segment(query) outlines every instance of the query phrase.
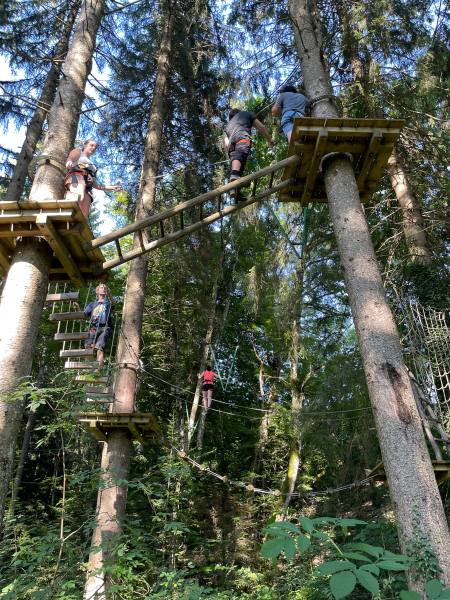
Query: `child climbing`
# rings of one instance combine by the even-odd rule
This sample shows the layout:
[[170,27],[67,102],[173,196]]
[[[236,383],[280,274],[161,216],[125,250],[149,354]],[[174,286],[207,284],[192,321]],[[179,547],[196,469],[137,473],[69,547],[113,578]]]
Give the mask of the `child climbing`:
[[295,117],[304,117],[308,101],[306,97],[302,94],[292,85],[286,85],[280,89],[280,92],[271,110],[273,116],[281,116],[281,126],[289,144],[293,128],[293,122]]
[[[251,112],[236,109],[232,109],[229,113],[229,119],[225,129],[225,143],[231,163],[230,166],[231,171],[229,182],[237,180],[242,176],[246,162],[251,150],[251,132],[253,127],[262,135],[263,135],[271,147],[275,145],[274,141],[263,123],[257,119],[255,114]],[[235,196],[239,201],[239,193],[237,189]]]
[[90,319],[89,326],[89,335],[85,342],[85,348],[95,348],[97,351],[97,361],[102,368],[104,362],[104,350],[107,343],[111,336],[113,329],[112,314],[111,297],[109,289],[105,284],[101,283],[96,288],[97,299],[87,305],[84,311],[85,316]]
[[121,185],[99,185],[96,180],[97,168],[91,159],[97,148],[97,142],[92,139],[88,139],[83,144],[81,148],[75,148],[70,152],[66,162],[66,166],[68,173],[64,181],[65,187],[69,191],[79,195],[79,200],[81,211],[86,218],[89,216],[90,208],[93,201],[92,189],[96,189],[106,191],[117,191],[122,189]]
[[212,370],[211,365],[207,364],[205,370],[201,374],[202,381],[203,403],[203,407],[205,412],[207,412],[211,405],[214,386],[214,380],[216,376]]

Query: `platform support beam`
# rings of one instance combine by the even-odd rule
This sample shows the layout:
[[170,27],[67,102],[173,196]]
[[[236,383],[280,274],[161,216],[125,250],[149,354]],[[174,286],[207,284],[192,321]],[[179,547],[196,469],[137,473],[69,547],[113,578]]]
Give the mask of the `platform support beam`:
[[60,236],[55,229],[52,222],[47,215],[39,215],[36,219],[37,226],[55,253],[55,254],[76,286],[81,288],[86,284],[83,276]]

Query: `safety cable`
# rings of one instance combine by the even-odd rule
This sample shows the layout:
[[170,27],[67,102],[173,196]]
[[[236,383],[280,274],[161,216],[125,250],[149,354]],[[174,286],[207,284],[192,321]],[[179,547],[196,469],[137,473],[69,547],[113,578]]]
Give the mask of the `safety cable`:
[[[259,488],[251,484],[236,480],[232,480],[228,476],[219,474],[206,465],[198,462],[193,459],[184,451],[178,448],[165,438],[163,443],[172,450],[183,460],[187,462],[201,472],[205,473],[233,487],[237,487],[247,491],[263,495],[281,496],[284,494],[279,490]],[[324,497],[365,485],[369,484],[377,475],[370,476],[335,488],[328,488],[324,490],[307,492],[294,492],[289,496],[300,498],[311,498]]]
[[[333,414],[342,414],[354,412],[368,411],[372,410],[370,405],[365,407],[360,407],[340,410],[320,411],[310,411],[306,409],[301,409],[300,412],[305,416],[325,416]],[[191,396],[195,396],[195,392],[189,389],[178,386],[153,373],[143,366],[142,361],[138,358],[139,367],[136,371],[141,371],[154,378],[171,387],[176,387],[177,390]],[[233,404],[216,399],[212,400],[232,407],[248,409],[260,412],[273,412],[273,409],[263,409],[255,407],[238,404]],[[125,343],[130,351],[136,356],[136,353],[129,343],[126,335],[123,331],[123,328],[120,328],[119,335],[123,336]]]

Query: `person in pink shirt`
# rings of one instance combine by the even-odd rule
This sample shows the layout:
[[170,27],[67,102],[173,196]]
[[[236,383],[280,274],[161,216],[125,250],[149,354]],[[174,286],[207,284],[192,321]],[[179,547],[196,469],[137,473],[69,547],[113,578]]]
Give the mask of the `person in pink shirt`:
[[211,365],[207,364],[205,370],[201,374],[202,381],[203,403],[203,407],[206,413],[208,411],[211,405],[212,401],[212,397],[214,386],[214,378],[216,377],[215,373],[211,370]]

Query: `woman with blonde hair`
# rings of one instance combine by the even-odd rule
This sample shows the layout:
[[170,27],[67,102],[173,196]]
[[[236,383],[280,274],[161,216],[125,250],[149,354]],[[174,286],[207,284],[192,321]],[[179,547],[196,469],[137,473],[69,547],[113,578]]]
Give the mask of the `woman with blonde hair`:
[[122,189],[121,185],[113,185],[107,186],[98,184],[96,179],[97,173],[97,168],[91,159],[97,148],[97,142],[92,139],[87,139],[81,147],[73,149],[69,154],[66,163],[66,167],[68,172],[64,182],[66,189],[71,192],[79,195],[79,201],[81,210],[85,218],[88,218],[93,198],[92,189],[96,189],[104,191],[117,191]]

